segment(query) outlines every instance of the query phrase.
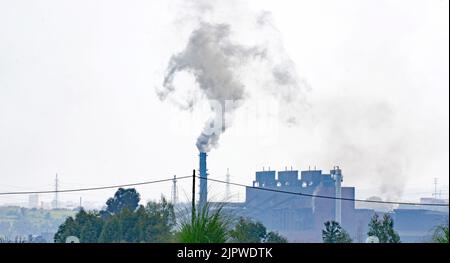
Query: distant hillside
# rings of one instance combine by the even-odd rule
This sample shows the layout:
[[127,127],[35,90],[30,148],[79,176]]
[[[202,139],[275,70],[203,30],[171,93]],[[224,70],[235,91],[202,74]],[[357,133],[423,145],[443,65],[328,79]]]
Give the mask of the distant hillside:
[[36,208],[31,209],[13,206],[8,206],[6,207],[0,207],[0,238],[13,240],[19,237],[25,239],[27,239],[29,235],[38,236],[43,236],[47,242],[53,242],[52,237],[57,230],[59,225],[64,222],[67,217],[75,215],[77,211],[62,209],[54,210],[34,209]]

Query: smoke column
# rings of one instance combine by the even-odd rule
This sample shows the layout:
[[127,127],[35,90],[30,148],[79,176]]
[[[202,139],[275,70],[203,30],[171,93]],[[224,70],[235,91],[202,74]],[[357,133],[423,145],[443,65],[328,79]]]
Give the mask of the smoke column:
[[[200,151],[208,152],[213,146],[217,145],[221,132],[226,130],[225,122],[225,118],[232,118],[232,114],[238,106],[238,104],[225,105],[225,101],[240,101],[244,99],[245,91],[245,87],[236,76],[235,70],[241,63],[245,63],[246,60],[258,57],[263,58],[264,52],[255,47],[245,47],[231,43],[229,38],[230,34],[230,30],[228,25],[202,23],[199,28],[192,32],[186,48],[183,52],[175,55],[171,58],[163,85],[166,89],[160,94],[160,98],[165,98],[170,92],[175,90],[173,80],[176,73],[182,71],[187,71],[193,75],[199,87],[208,100],[219,102],[222,114],[215,114],[205,125],[205,127],[197,141],[197,146]],[[221,129],[211,132],[211,127],[217,124],[222,125]]]
[[[163,83],[163,89],[156,91],[160,99],[165,101],[175,90],[184,88],[174,86],[174,79],[177,73],[184,71],[190,74],[195,78],[198,88],[213,108],[219,109],[213,112],[211,117],[205,124],[203,129],[196,142],[197,147],[200,152],[208,152],[213,148],[217,147],[221,135],[231,125],[236,109],[242,105],[249,95],[248,88],[241,80],[242,68],[256,62],[261,65],[260,69],[268,73],[268,81],[258,83],[258,88],[270,93],[279,99],[285,105],[291,105],[300,104],[298,100],[301,91],[297,79],[295,68],[291,60],[287,58],[281,45],[267,45],[274,40],[269,39],[262,44],[248,45],[240,44],[239,39],[234,39],[231,24],[226,21],[209,21],[206,17],[216,9],[217,1],[194,1],[187,6],[191,9],[190,19],[195,21],[197,25],[190,34],[187,44],[183,51],[172,55],[167,68]],[[254,17],[254,21],[261,33],[264,29],[275,30],[266,13]],[[195,107],[195,101],[188,101],[189,107]],[[293,123],[295,118],[291,117],[287,120]],[[242,14],[243,17],[251,14]],[[272,38],[277,34],[271,34]]]

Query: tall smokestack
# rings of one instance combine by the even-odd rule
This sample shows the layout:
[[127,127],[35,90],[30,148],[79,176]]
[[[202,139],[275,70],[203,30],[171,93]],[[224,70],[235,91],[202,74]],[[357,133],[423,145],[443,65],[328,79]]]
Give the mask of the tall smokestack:
[[342,197],[341,192],[341,188],[342,176],[341,169],[338,167],[340,166],[335,166],[334,170],[333,171],[335,182],[335,196],[336,200],[335,201],[335,221],[341,224],[341,198]]
[[200,210],[206,204],[207,200],[207,173],[207,167],[206,160],[207,156],[206,152],[200,152],[199,157],[199,161],[200,181],[200,201],[199,199]]

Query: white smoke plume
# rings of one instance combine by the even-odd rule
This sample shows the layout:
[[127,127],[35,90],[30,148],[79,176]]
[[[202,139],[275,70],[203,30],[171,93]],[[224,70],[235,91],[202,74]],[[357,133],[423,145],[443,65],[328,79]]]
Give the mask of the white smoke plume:
[[[208,99],[214,101],[218,101],[221,105],[222,115],[216,115],[206,123],[204,130],[197,140],[197,146],[200,151],[208,152],[212,146],[217,145],[221,132],[226,130],[225,121],[225,117],[233,118],[230,116],[225,116],[225,113],[233,113],[238,104],[225,107],[225,101],[242,101],[245,97],[245,87],[236,76],[236,70],[240,64],[245,63],[246,60],[257,57],[264,58],[264,51],[260,50],[256,47],[245,47],[231,43],[230,38],[230,30],[228,25],[220,24],[211,24],[203,23],[197,30],[193,31],[186,48],[183,52],[175,55],[171,58],[163,84],[165,88],[159,95],[163,100],[170,92],[175,90],[173,83],[173,79],[176,73],[180,71],[187,71],[194,76],[199,88]],[[218,121],[222,125],[221,129],[210,132],[210,128]]]
[[[277,42],[272,39],[253,45],[243,44],[237,39],[233,39],[232,25],[226,21],[210,21],[207,16],[216,9],[217,1],[195,1],[188,4],[187,8],[192,10],[187,18],[194,21],[197,25],[191,33],[186,46],[183,51],[173,55],[169,62],[163,84],[163,89],[157,91],[159,98],[165,101],[175,90],[184,88],[173,85],[176,74],[183,71],[192,74],[200,91],[211,104],[218,102],[220,109],[206,122],[203,130],[199,136],[196,144],[199,151],[208,152],[213,148],[218,146],[220,136],[231,124],[235,110],[248,98],[247,86],[242,80],[241,76],[243,67],[256,63],[263,66],[258,67],[268,74],[267,80],[258,83],[258,88],[268,92],[280,99],[284,105],[299,105],[301,90],[294,64],[286,55],[281,45],[270,45],[266,43]],[[253,17],[258,29],[274,29],[267,13]],[[184,109],[195,107],[196,101],[192,98],[187,98]],[[290,122],[296,122],[293,116],[286,118]],[[220,129],[211,129],[220,125]],[[271,34],[272,38],[277,34]]]

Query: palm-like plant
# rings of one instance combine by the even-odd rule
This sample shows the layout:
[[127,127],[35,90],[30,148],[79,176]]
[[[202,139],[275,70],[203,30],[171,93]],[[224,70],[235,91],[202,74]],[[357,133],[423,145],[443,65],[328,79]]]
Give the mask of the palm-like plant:
[[179,241],[183,243],[225,243],[229,237],[229,233],[228,235],[230,221],[224,213],[221,206],[213,207],[209,204],[204,205],[206,206],[200,208],[193,214],[193,218],[185,218],[181,223],[181,228],[179,234]]
[[449,243],[449,226],[447,225],[441,225],[436,227],[433,237],[433,241],[437,243]]

